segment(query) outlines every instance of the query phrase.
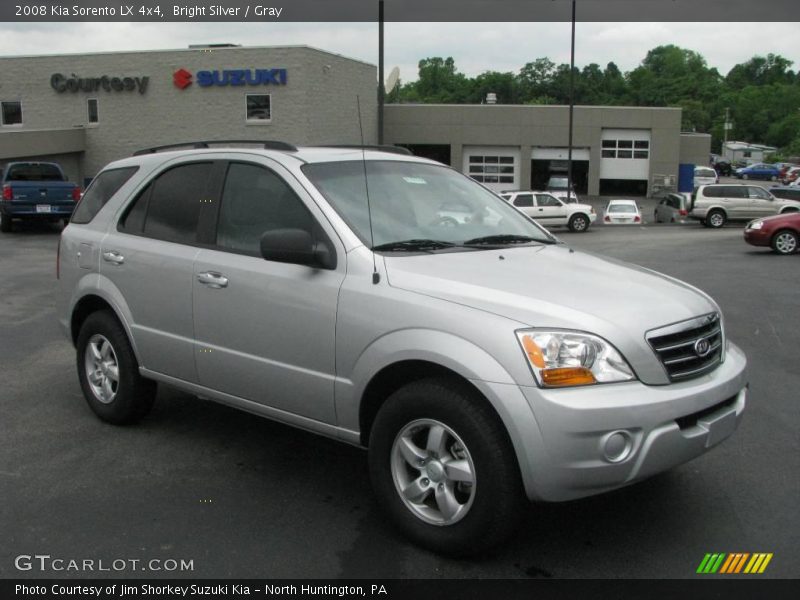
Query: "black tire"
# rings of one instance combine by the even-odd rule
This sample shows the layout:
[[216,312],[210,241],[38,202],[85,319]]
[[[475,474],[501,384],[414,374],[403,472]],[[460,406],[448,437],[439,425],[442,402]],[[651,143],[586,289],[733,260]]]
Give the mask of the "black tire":
[[589,217],[581,213],[577,213],[571,217],[568,223],[568,227],[572,232],[583,233],[587,231],[590,225],[590,221]]
[[773,175],[770,178],[771,181],[775,181],[777,180],[777,176]]
[[791,230],[785,229],[776,232],[771,239],[771,246],[774,252],[780,255],[790,255],[796,253],[800,244],[800,239],[797,233]]
[[[139,366],[125,331],[113,313],[109,311],[99,311],[90,315],[84,322],[79,333],[76,346],[78,375],[84,396],[91,409],[100,419],[119,426],[134,423],[141,419],[151,410],[157,390],[156,383],[139,376]],[[114,394],[104,402],[94,390],[87,371],[87,350],[91,342],[98,349],[101,337],[111,345],[111,353],[107,356],[112,356],[116,365],[117,381],[109,384]],[[104,372],[100,377],[110,377]]]
[[713,229],[718,229],[724,227],[727,221],[727,217],[724,211],[720,209],[712,209],[707,215],[705,222],[706,226]]
[[705,219],[700,219],[699,222],[703,227],[708,227],[707,223]]
[[0,213],[0,232],[7,233],[12,232],[13,224],[11,218],[7,216]]
[[[395,526],[416,544],[442,554],[460,556],[480,554],[500,544],[511,536],[526,503],[516,456],[506,430],[497,416],[478,393],[465,384],[444,379],[424,379],[404,386],[389,397],[378,413],[371,432],[369,446],[369,465],[371,479],[377,498]],[[419,466],[412,468],[392,451],[402,432],[413,431],[412,423],[417,423],[423,439],[427,439],[425,425],[434,422],[428,433],[438,424],[450,429],[463,443],[464,453],[459,454],[459,441],[453,435],[445,437],[451,441],[448,462],[442,461],[438,468],[457,457],[471,459],[474,486],[460,487],[445,476],[445,483]],[[444,515],[434,498],[445,486],[461,495],[461,514],[449,524],[434,524],[424,519],[402,498],[395,480],[396,465],[426,487],[420,502],[430,502],[432,510]],[[435,464],[438,454],[429,454],[425,460]]]

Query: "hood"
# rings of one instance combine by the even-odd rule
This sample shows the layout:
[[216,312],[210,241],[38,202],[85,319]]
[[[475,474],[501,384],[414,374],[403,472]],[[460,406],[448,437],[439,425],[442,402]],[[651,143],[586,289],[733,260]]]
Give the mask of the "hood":
[[531,327],[575,329],[599,335],[621,351],[643,382],[656,384],[667,383],[664,371],[645,339],[645,333],[649,330],[716,311],[718,307],[708,296],[688,284],[646,269],[589,253],[576,251],[561,244],[553,245],[408,256],[385,256],[389,284],[395,287],[497,314]]

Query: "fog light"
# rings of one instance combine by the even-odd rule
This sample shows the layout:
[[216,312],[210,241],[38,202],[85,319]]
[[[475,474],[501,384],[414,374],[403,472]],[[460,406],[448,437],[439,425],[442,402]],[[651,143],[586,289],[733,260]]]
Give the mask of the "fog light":
[[617,431],[609,434],[605,437],[602,444],[604,455],[606,460],[613,463],[624,461],[630,454],[633,446],[633,442],[630,434],[625,431]]

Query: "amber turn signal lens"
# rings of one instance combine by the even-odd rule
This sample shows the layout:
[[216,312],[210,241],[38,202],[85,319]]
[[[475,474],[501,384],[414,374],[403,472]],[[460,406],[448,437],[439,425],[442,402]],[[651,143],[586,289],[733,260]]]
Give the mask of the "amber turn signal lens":
[[587,385],[596,383],[595,378],[589,369],[582,367],[570,367],[568,368],[559,368],[545,369],[541,371],[542,382],[547,386],[555,387],[566,386]]
[[531,337],[526,335],[522,340],[523,346],[530,362],[539,369],[543,369],[546,366],[543,354],[541,350]]

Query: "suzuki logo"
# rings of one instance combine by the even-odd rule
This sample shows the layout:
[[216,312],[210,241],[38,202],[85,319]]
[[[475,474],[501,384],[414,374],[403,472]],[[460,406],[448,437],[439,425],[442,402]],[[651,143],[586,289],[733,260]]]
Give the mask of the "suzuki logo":
[[192,74],[188,71],[182,68],[174,72],[173,77],[173,81],[174,85],[180,89],[184,89],[192,84],[193,78]]
[[701,338],[696,341],[694,345],[694,350],[697,356],[702,358],[706,356],[710,353],[711,349],[711,345],[708,338]]

